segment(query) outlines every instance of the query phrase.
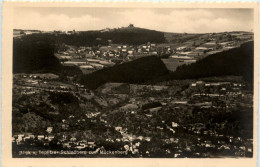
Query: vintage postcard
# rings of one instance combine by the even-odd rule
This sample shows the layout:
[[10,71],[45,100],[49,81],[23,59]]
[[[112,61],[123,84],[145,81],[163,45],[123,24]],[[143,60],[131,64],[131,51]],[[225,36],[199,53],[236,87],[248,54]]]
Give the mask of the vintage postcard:
[[257,154],[258,58],[259,17],[257,3],[150,3],[125,3],[35,2],[3,2],[3,8],[2,101],[2,165],[6,167],[19,166],[65,166],[152,166],[240,167],[255,167]]

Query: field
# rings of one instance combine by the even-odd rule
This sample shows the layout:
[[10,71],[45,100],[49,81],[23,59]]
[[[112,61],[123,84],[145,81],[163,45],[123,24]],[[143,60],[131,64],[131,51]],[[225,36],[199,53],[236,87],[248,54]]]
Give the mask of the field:
[[206,35],[204,34],[188,34],[184,33],[182,34],[168,33],[164,33],[164,36],[168,42],[175,43],[180,43],[189,41],[194,40],[196,40],[201,37],[202,38]]
[[180,60],[172,58],[167,58],[169,59],[161,59],[165,65],[168,70],[171,71],[175,71],[177,67],[183,65],[184,64],[188,64],[184,62],[180,62]]

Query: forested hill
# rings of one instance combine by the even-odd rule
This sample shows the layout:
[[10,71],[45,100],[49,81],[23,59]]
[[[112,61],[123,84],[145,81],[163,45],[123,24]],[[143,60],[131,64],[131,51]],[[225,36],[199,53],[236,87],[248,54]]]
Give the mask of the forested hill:
[[154,56],[147,56],[149,57],[145,57],[134,60],[133,61],[118,65],[109,68],[105,68],[88,75],[83,75],[82,79],[81,77],[81,82],[89,88],[91,89],[95,89],[100,86],[108,82],[113,82],[134,83],[144,83],[148,81],[153,80],[160,76],[164,76],[168,74],[169,72],[162,61],[158,57]]
[[109,45],[108,40],[112,40],[114,42],[112,43],[123,44],[138,45],[143,44],[148,42],[161,43],[165,42],[164,34],[161,32],[156,31],[152,30],[143,29],[133,27],[135,28],[127,28],[117,29],[105,32],[97,31],[90,31],[80,32],[76,34],[67,35],[65,34],[61,34],[56,37],[59,41],[61,41],[66,44],[70,45],[85,46],[94,46],[100,44],[105,45]]
[[43,72],[52,72],[57,73],[61,71],[62,67],[62,66],[59,61],[54,55],[54,48],[55,50],[54,42],[53,40],[45,36],[26,36],[20,39],[14,39],[13,44],[13,72],[16,73],[22,73]]
[[125,44],[138,45],[143,44],[148,42],[161,43],[165,42],[165,40],[164,33],[158,31],[145,29],[133,27],[134,28],[127,27],[129,28],[123,28],[108,32],[100,34],[101,36],[102,37],[106,39],[112,39],[114,43],[120,43]]
[[242,45],[238,48],[231,49],[231,50],[211,55],[192,64],[180,66],[176,71],[168,75],[157,78],[157,81],[161,81],[179,79],[194,79],[206,77],[219,76],[235,75],[236,76],[243,76],[246,81],[253,83],[254,61],[254,46],[253,42],[249,42]]
[[44,73],[49,72],[57,74],[72,75],[78,74],[81,75],[82,73],[80,69],[76,67],[66,67],[62,66],[58,59],[54,56],[54,53],[56,46],[55,40],[52,37],[44,35],[38,34],[40,35],[34,34],[36,35],[31,35],[25,36],[20,39],[18,38],[13,40],[13,73]]
[[123,44],[135,45],[146,44],[147,42],[158,43],[164,43],[165,41],[164,33],[158,31],[140,28],[134,27],[126,27],[124,28],[113,29],[106,31],[79,31],[75,33],[69,34],[65,34],[60,32],[48,33],[43,33],[28,35],[29,36],[33,36],[39,38],[43,38],[41,37],[52,39],[55,43],[56,45],[63,44],[78,46],[90,46],[105,45],[109,45],[109,44],[108,40],[112,40],[112,43]]

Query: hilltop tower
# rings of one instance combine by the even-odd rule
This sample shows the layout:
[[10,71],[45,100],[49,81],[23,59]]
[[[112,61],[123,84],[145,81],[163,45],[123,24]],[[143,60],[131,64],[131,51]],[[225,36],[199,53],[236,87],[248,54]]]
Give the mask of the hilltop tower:
[[135,27],[134,26],[134,25],[130,23],[128,27],[131,28]]

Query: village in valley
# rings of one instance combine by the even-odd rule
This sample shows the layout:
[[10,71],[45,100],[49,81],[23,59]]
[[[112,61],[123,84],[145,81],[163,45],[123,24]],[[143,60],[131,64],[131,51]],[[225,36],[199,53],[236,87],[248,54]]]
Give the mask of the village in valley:
[[[186,157],[193,158],[226,157],[253,157],[253,135],[252,131],[253,125],[252,119],[253,115],[253,87],[240,76],[207,77],[197,79],[171,80],[148,84],[108,82],[94,90],[88,88],[78,81],[77,75],[66,76],[62,78],[58,74],[50,73],[15,73],[13,77],[13,131],[12,140],[14,157],[120,157],[142,157],[159,158],[163,157],[180,158]],[[236,48],[247,42],[253,41],[253,32],[225,32],[221,33],[191,34],[184,33],[180,34],[165,34],[167,43],[148,42],[140,45],[118,44],[108,38],[107,45],[87,46],[76,46],[64,44],[54,54],[62,66],[75,67],[79,68],[84,75],[125,63],[133,61],[142,57],[153,56],[159,57],[169,71],[173,72],[181,66],[194,63],[210,55],[227,51]],[[14,30],[14,38],[22,38],[36,33],[41,34],[64,34],[68,35],[80,33],[74,30],[69,32],[56,31],[50,32],[22,30]],[[114,29],[103,29],[104,34]],[[135,26],[130,24],[127,28],[132,30]],[[96,38],[96,41],[101,41],[101,38]]]

